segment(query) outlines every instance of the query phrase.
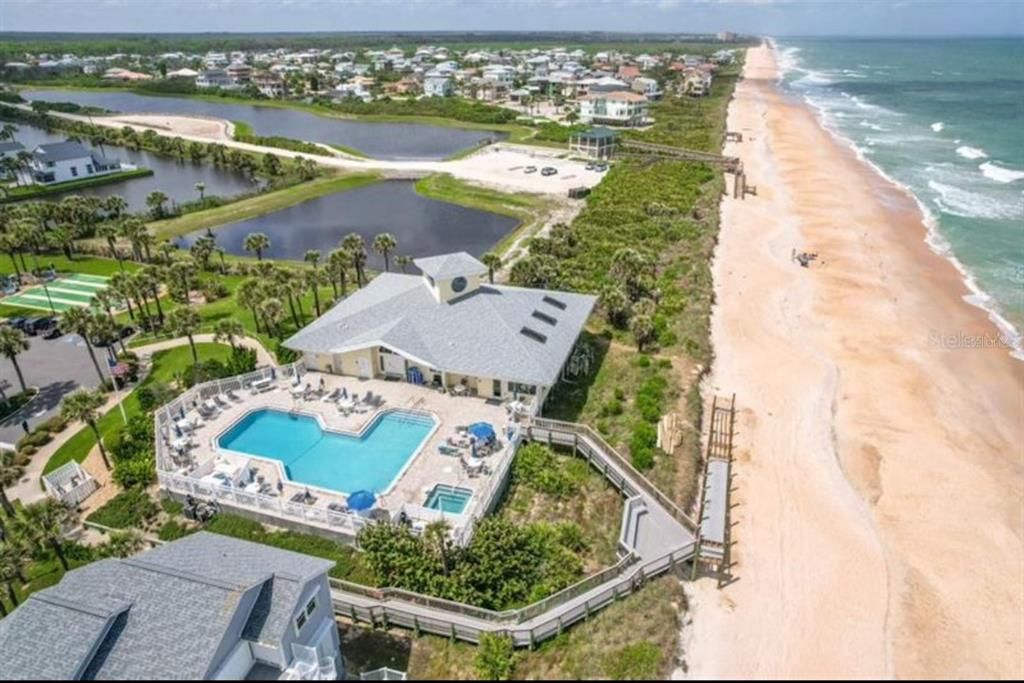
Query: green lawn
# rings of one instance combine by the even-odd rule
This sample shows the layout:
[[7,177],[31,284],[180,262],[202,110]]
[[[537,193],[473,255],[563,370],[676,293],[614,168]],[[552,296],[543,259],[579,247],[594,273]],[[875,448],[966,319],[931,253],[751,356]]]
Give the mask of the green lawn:
[[70,192],[85,188],[115,183],[141,177],[153,176],[153,171],[149,169],[139,168],[98,176],[47,185],[37,184],[18,186],[9,186],[6,194],[0,195],[0,203],[12,202]]
[[[73,260],[69,260],[65,256],[56,254],[47,254],[39,257],[39,264],[43,267],[52,267],[59,273],[81,273],[108,277],[120,271],[120,267],[115,259],[85,256],[76,256]],[[9,258],[0,258],[0,274],[14,274],[15,270]],[[124,261],[124,270],[131,272],[141,268],[140,264]],[[26,264],[31,268],[33,264],[32,256],[26,256]]]
[[256,217],[295,205],[323,195],[344,191],[379,181],[378,173],[360,173],[328,176],[210,209],[195,212],[171,219],[152,222],[147,225],[158,240],[172,239],[199,230],[210,228],[215,229],[224,225]]
[[[175,374],[191,366],[193,362],[189,346],[187,345],[153,354],[153,368],[149,374],[123,401],[125,412],[129,419],[141,411],[137,395],[138,389],[151,383],[159,382],[168,383],[174,378]],[[84,426],[51,456],[44,469],[45,474],[72,460],[82,462],[96,444],[95,437],[90,427]],[[120,410],[116,406],[99,419],[98,426],[106,443],[124,427]],[[200,360],[227,360],[231,351],[230,346],[220,344],[202,343],[196,345]]]

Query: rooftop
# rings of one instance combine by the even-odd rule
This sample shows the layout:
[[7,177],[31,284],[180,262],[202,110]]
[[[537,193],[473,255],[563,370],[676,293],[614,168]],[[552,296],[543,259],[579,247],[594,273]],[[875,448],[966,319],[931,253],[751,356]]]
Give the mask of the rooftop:
[[[285,342],[286,347],[303,352],[336,353],[383,345],[431,368],[480,377],[492,377],[529,384],[554,385],[596,301],[596,297],[582,294],[486,284],[447,302],[438,302],[423,277],[393,273],[383,273]],[[480,263],[465,254],[416,260],[416,264],[437,279],[466,274],[464,267]]]
[[466,252],[457,252],[438,256],[415,259],[414,264],[425,274],[437,280],[447,280],[459,276],[465,277],[487,273],[489,268]]
[[106,559],[68,572],[58,585],[36,592],[0,624],[0,679],[48,678],[57,679],[87,678],[126,679],[209,678],[234,644],[228,638],[232,624],[242,624],[241,638],[268,643],[280,643],[306,582],[330,570],[332,562],[205,532],[201,532],[128,559]]
[[43,144],[37,146],[33,152],[36,157],[43,161],[51,162],[55,162],[92,157],[92,152],[80,143],[68,140],[64,142]]

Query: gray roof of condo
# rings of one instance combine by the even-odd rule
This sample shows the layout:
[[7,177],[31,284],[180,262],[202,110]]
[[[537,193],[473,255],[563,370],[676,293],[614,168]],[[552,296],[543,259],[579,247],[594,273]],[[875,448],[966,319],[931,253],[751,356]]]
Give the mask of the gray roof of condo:
[[65,142],[42,144],[36,147],[33,153],[38,157],[45,161],[51,161],[53,162],[90,157],[94,156],[92,152],[80,143],[72,141],[65,141]]
[[484,264],[466,252],[458,252],[449,254],[416,259],[412,262],[425,274],[437,280],[448,280],[458,276],[467,277],[487,273],[488,269]]
[[41,678],[62,679],[81,678],[126,679],[209,678],[238,638],[279,645],[302,596],[304,586],[330,569],[335,563],[232,538],[201,532],[125,560],[107,559],[68,572],[58,585],[36,592],[0,624],[0,679]]
[[[285,346],[303,352],[335,353],[378,345],[388,347],[432,368],[467,375],[505,379],[530,384],[554,385],[597,299],[592,295],[486,284],[446,303],[438,303],[423,277],[386,272],[333,307],[330,311],[286,341]],[[441,262],[439,272],[449,272]]]
[[0,143],[0,154],[11,153],[15,153],[24,150],[24,145],[16,141],[4,141]]

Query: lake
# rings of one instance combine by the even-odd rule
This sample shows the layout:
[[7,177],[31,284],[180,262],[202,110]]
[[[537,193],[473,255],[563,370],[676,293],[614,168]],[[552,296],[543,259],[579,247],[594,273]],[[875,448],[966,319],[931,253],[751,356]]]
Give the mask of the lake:
[[[184,202],[198,199],[195,183],[204,182],[206,196],[231,197],[254,191],[259,188],[242,173],[228,169],[189,160],[181,160],[144,151],[137,151],[111,145],[103,145],[106,156],[154,171],[154,175],[115,182],[109,184],[71,190],[66,193],[40,198],[47,200],[55,200],[68,195],[94,196],[103,197],[119,194],[127,201],[131,212],[148,211],[145,200],[149,193],[156,190],[164,192],[172,202]],[[67,137],[59,133],[53,133],[21,123],[16,123],[19,130],[14,138],[28,149],[33,149],[36,145],[64,141]],[[99,153],[103,152],[83,139],[83,144]]]
[[[308,249],[318,249],[325,256],[336,247],[347,233],[358,232],[366,241],[370,268],[383,269],[383,260],[372,251],[372,242],[377,233],[388,232],[395,236],[398,246],[392,257],[399,255],[421,257],[456,251],[465,251],[478,257],[492,248],[518,225],[518,219],[426,198],[415,191],[414,182],[394,180],[381,182],[321,197],[263,216],[223,226],[214,230],[217,244],[231,255],[253,256],[242,247],[246,235],[256,232],[267,233],[272,245],[264,255],[271,258],[301,260]],[[186,248],[207,231],[201,230],[181,238],[179,246]]]
[[374,158],[390,160],[433,160],[442,159],[476,145],[484,138],[505,138],[504,134],[493,131],[464,129],[413,123],[373,123],[354,120],[334,119],[299,110],[267,106],[215,102],[183,97],[141,95],[122,91],[78,91],[58,90],[31,90],[21,93],[28,98],[47,101],[69,101],[84,105],[91,105],[123,113],[152,113],[206,116],[249,123],[257,135],[286,137],[292,139],[340,145],[358,150]]

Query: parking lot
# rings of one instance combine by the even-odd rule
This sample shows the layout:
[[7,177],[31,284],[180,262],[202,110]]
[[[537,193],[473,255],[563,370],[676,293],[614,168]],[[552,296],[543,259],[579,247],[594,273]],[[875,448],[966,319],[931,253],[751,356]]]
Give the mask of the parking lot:
[[[40,391],[34,400],[19,411],[0,421],[0,442],[14,444],[24,433],[21,424],[26,419],[31,427],[54,416],[59,409],[60,400],[67,394],[80,387],[93,388],[100,383],[82,338],[72,334],[67,334],[49,341],[38,336],[30,337],[30,349],[17,357],[27,385],[38,387]],[[0,379],[9,395],[19,392],[20,388],[16,374],[10,361],[0,357]],[[106,349],[96,349],[98,362],[104,363]]]

